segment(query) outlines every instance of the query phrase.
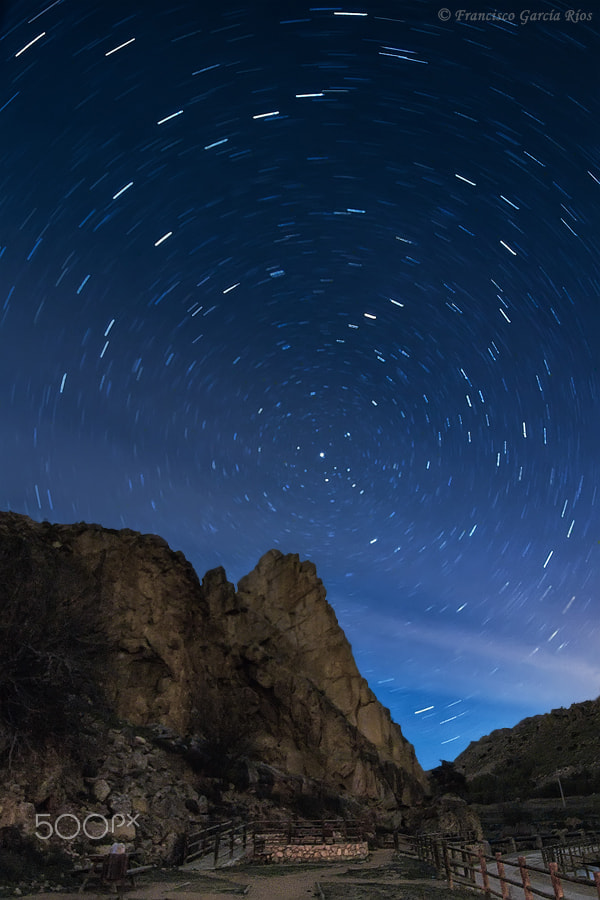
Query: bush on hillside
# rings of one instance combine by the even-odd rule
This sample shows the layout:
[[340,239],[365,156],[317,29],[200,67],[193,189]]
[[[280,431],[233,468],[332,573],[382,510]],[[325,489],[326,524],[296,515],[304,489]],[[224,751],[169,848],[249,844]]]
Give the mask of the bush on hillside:
[[208,776],[232,781],[236,781],[236,774],[240,769],[239,763],[245,758],[254,756],[256,749],[256,720],[249,715],[241,699],[233,692],[204,687],[199,690],[194,704],[196,711],[191,727],[194,737],[193,747],[187,754],[188,760],[196,770]]
[[429,774],[432,792],[435,797],[447,794],[453,794],[465,799],[468,794],[468,789],[466,777],[456,769],[454,763],[445,760],[441,760],[441,765],[431,770]]

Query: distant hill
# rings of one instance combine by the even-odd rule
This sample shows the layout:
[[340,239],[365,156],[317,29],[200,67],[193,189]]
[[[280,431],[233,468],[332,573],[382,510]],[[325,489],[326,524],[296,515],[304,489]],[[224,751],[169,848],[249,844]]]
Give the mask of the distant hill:
[[475,802],[492,803],[506,800],[560,796],[559,778],[565,795],[582,795],[600,791],[600,698],[553,710],[549,713],[524,719],[514,727],[496,730],[469,745],[455,760],[454,768],[466,777],[469,789],[469,799]]

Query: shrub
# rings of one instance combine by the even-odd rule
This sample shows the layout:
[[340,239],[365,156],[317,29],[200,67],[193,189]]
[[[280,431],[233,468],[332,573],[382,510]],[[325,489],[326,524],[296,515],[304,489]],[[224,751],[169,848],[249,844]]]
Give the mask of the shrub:
[[233,692],[221,692],[216,688],[204,688],[198,694],[195,704],[196,714],[192,724],[192,730],[195,734],[194,748],[189,751],[188,757],[196,769],[206,775],[230,781],[239,768],[239,763],[243,758],[253,756],[256,750],[255,736],[256,732],[255,720],[249,716],[240,698]]
[[25,836],[13,825],[0,829],[0,876],[4,882],[15,883],[43,878],[51,880],[62,880],[64,876],[72,867],[72,860],[61,850],[42,851],[34,838]]
[[440,796],[447,793],[454,794],[464,799],[467,796],[468,790],[466,777],[456,769],[453,762],[441,760],[441,765],[430,771],[430,782],[432,790],[434,796]]

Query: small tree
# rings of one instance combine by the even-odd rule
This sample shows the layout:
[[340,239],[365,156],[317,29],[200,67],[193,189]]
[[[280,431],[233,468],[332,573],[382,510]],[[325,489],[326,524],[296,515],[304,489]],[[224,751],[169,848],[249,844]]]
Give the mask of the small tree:
[[454,794],[464,799],[468,792],[466,777],[456,769],[454,763],[445,760],[441,760],[441,765],[430,772],[430,777],[432,788],[434,795],[439,796],[448,793]]
[[233,691],[221,692],[216,687],[208,688],[206,686],[199,690],[195,705],[196,713],[192,725],[195,742],[194,764],[207,775],[225,780],[234,776],[235,770],[242,759],[253,755],[256,749],[256,726],[240,696]]

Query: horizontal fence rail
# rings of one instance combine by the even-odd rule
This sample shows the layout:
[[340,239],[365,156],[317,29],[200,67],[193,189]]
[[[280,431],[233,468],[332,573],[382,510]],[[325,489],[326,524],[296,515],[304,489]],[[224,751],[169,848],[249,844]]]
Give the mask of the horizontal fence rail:
[[[534,848],[545,851],[555,847],[574,846],[581,844],[596,844],[600,839],[600,834],[595,828],[585,833],[581,829],[573,831],[554,829],[552,831],[522,834],[507,837],[487,839],[492,849],[504,853],[513,853]],[[549,857],[549,861],[556,861]]]
[[418,856],[434,865],[440,875],[444,876],[452,889],[456,885],[466,885],[483,893],[486,898],[500,897],[504,900],[517,900],[511,888],[518,888],[517,897],[532,900],[537,896],[554,900],[565,900],[564,885],[585,885],[595,888],[596,896],[600,899],[600,871],[589,871],[589,877],[579,877],[561,872],[557,860],[549,860],[547,869],[528,863],[525,856],[519,856],[516,862],[502,857],[499,852],[492,856],[484,852],[484,844],[475,842],[455,842],[433,835],[422,835],[414,839]]
[[594,869],[600,868],[600,840],[596,839],[581,840],[572,843],[548,846],[542,849],[542,856],[546,867],[553,861],[557,864],[561,872],[576,875],[581,871],[586,873],[586,878],[591,881]]
[[232,860],[236,857],[261,855],[267,847],[272,848],[295,845],[339,844],[366,840],[366,833],[363,823],[351,820],[317,820],[305,822],[292,822],[270,821],[235,824],[230,821],[212,825],[190,834],[187,838],[184,856],[184,865],[212,855],[214,866]]

